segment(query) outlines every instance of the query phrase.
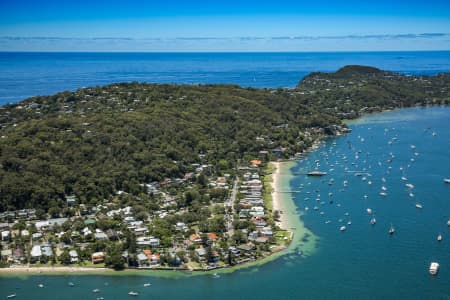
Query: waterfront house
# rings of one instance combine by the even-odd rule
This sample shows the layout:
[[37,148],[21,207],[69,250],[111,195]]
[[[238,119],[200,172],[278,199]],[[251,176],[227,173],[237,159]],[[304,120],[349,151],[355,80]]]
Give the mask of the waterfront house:
[[92,264],[93,263],[100,263],[104,261],[106,254],[105,252],[96,252],[91,255]]
[[76,250],[70,250],[69,253],[70,257],[70,261],[71,263],[75,263],[79,261],[78,254]]
[[137,255],[137,259],[139,266],[147,265],[149,262],[149,257],[144,253],[140,253]]
[[5,261],[10,261],[12,257],[13,252],[12,251],[11,249],[4,249],[6,250],[1,250],[0,253],[1,259]]
[[38,260],[40,258],[42,254],[41,247],[40,245],[33,245],[33,246],[30,252],[30,255],[33,260]]

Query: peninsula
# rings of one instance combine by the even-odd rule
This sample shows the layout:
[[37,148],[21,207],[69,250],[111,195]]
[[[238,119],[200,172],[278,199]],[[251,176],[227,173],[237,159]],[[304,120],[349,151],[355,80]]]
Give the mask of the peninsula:
[[[285,248],[293,236],[283,224],[282,206],[267,178],[272,172],[270,162],[301,157],[320,139],[349,132],[342,120],[355,118],[365,113],[419,105],[448,105],[450,101],[450,73],[433,76],[409,76],[362,66],[347,66],[334,73],[313,73],[307,76],[293,89],[264,89],[244,88],[233,85],[162,85],[139,83],[121,83],[29,98],[21,102],[0,107],[0,200],[1,266],[14,270],[25,270],[20,266],[40,267],[46,270],[63,265],[67,271],[75,268],[152,269],[207,270],[232,266],[261,259]],[[274,187],[279,179],[274,171]]]

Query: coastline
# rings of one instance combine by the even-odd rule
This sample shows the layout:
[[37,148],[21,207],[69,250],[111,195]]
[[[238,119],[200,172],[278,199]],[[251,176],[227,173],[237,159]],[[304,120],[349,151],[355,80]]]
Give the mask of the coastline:
[[286,214],[284,214],[284,209],[283,205],[286,201],[286,199],[282,197],[281,192],[281,180],[280,176],[282,176],[281,168],[283,163],[285,164],[286,162],[275,161],[270,163],[274,168],[272,175],[271,185],[272,189],[271,193],[273,209],[274,211],[276,210],[280,212],[280,220],[276,222],[277,226],[284,230],[289,230],[289,221]]
[[229,267],[219,269],[207,270],[197,270],[192,272],[184,271],[177,272],[161,270],[145,270],[127,269],[120,271],[116,271],[107,268],[67,266],[43,267],[16,266],[7,268],[0,268],[0,276],[41,275],[100,275],[117,275],[121,276],[132,275],[139,275],[161,277],[172,277],[192,275],[210,274],[211,272],[220,273],[231,273],[240,270],[262,265],[274,260],[286,254],[298,251],[300,246],[305,253],[309,251],[302,247],[305,236],[309,236],[307,244],[311,239],[312,233],[306,228],[301,220],[295,204],[289,192],[290,188],[290,182],[293,176],[290,170],[296,161],[269,162],[273,168],[270,182],[271,188],[271,197],[273,209],[280,211],[280,221],[276,224],[283,230],[291,231],[291,240],[289,245],[274,252],[270,255],[260,259]]

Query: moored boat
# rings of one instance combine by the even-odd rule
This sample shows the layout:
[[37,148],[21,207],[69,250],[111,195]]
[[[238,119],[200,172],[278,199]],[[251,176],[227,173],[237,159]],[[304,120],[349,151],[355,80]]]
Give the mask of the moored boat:
[[133,296],[138,296],[139,294],[139,293],[134,291],[130,291],[128,294],[128,295]]
[[341,230],[342,232],[346,230],[346,226],[341,226],[340,228],[340,232]]
[[436,275],[439,269],[439,263],[435,262],[433,262],[430,264],[429,273],[432,275]]
[[391,226],[389,230],[389,235],[393,235],[395,232],[395,230],[393,226],[392,227],[392,223]]
[[417,206],[415,207],[421,209],[424,207],[420,204],[418,203],[414,206]]
[[307,173],[307,176],[324,176],[328,174],[326,172],[318,171],[311,171]]
[[373,225],[377,224],[376,223],[376,219],[374,218],[373,218],[370,220],[370,224]]
[[437,238],[438,241],[442,241],[443,238],[441,234],[439,234]]
[[446,179],[448,178],[444,179],[444,182],[450,184],[450,179]]
[[6,298],[11,299],[16,297],[16,296],[15,292],[14,294],[11,294],[6,297]]

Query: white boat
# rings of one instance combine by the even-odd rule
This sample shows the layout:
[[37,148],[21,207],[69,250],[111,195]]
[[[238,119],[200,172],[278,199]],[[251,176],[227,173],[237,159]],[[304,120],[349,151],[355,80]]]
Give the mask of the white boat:
[[446,183],[449,183],[450,185],[450,179],[444,179],[445,184]]
[[383,186],[380,188],[384,191],[386,191],[388,189],[384,186]]
[[407,181],[407,178],[405,177],[401,177],[402,182],[403,181]]
[[352,223],[353,222],[349,221],[348,220],[347,225],[351,225]]
[[42,284],[38,284],[39,289],[40,288],[44,288],[44,285]]
[[372,214],[372,209],[371,208],[367,208],[367,210],[366,210],[369,215]]
[[97,297],[99,298],[95,298],[98,300],[104,300],[104,297]]
[[152,285],[149,283],[144,283],[143,287],[144,285],[144,287],[148,287]]
[[73,282],[69,282],[68,284],[70,287],[74,287],[75,285]]
[[97,293],[101,290],[97,289],[92,290],[93,293]]
[[415,207],[421,209],[424,207],[420,204],[418,203],[414,206],[417,206]]
[[386,195],[387,197],[387,193],[383,192],[380,192],[380,195],[385,197]]
[[439,234],[437,238],[438,241],[442,241],[443,238],[441,234]]
[[432,262],[429,268],[429,273],[432,275],[436,275],[439,269],[439,263],[435,262]]
[[11,294],[6,297],[7,298],[9,299],[17,297],[16,296],[15,292],[14,294]]
[[139,294],[139,293],[134,291],[130,291],[128,294],[128,295],[133,296],[138,296]]
[[377,224],[376,223],[376,219],[374,218],[373,218],[370,220],[370,224],[373,225]]
[[345,231],[346,230],[346,226],[341,226],[340,229],[340,231]]
[[409,183],[408,183],[404,185],[406,186],[406,187],[410,189],[413,189],[414,187],[415,186]]
[[391,226],[389,230],[389,234],[392,235],[395,233],[395,230],[393,226],[391,224]]
[[213,276],[213,278],[220,278],[220,275],[216,273],[214,273]]

